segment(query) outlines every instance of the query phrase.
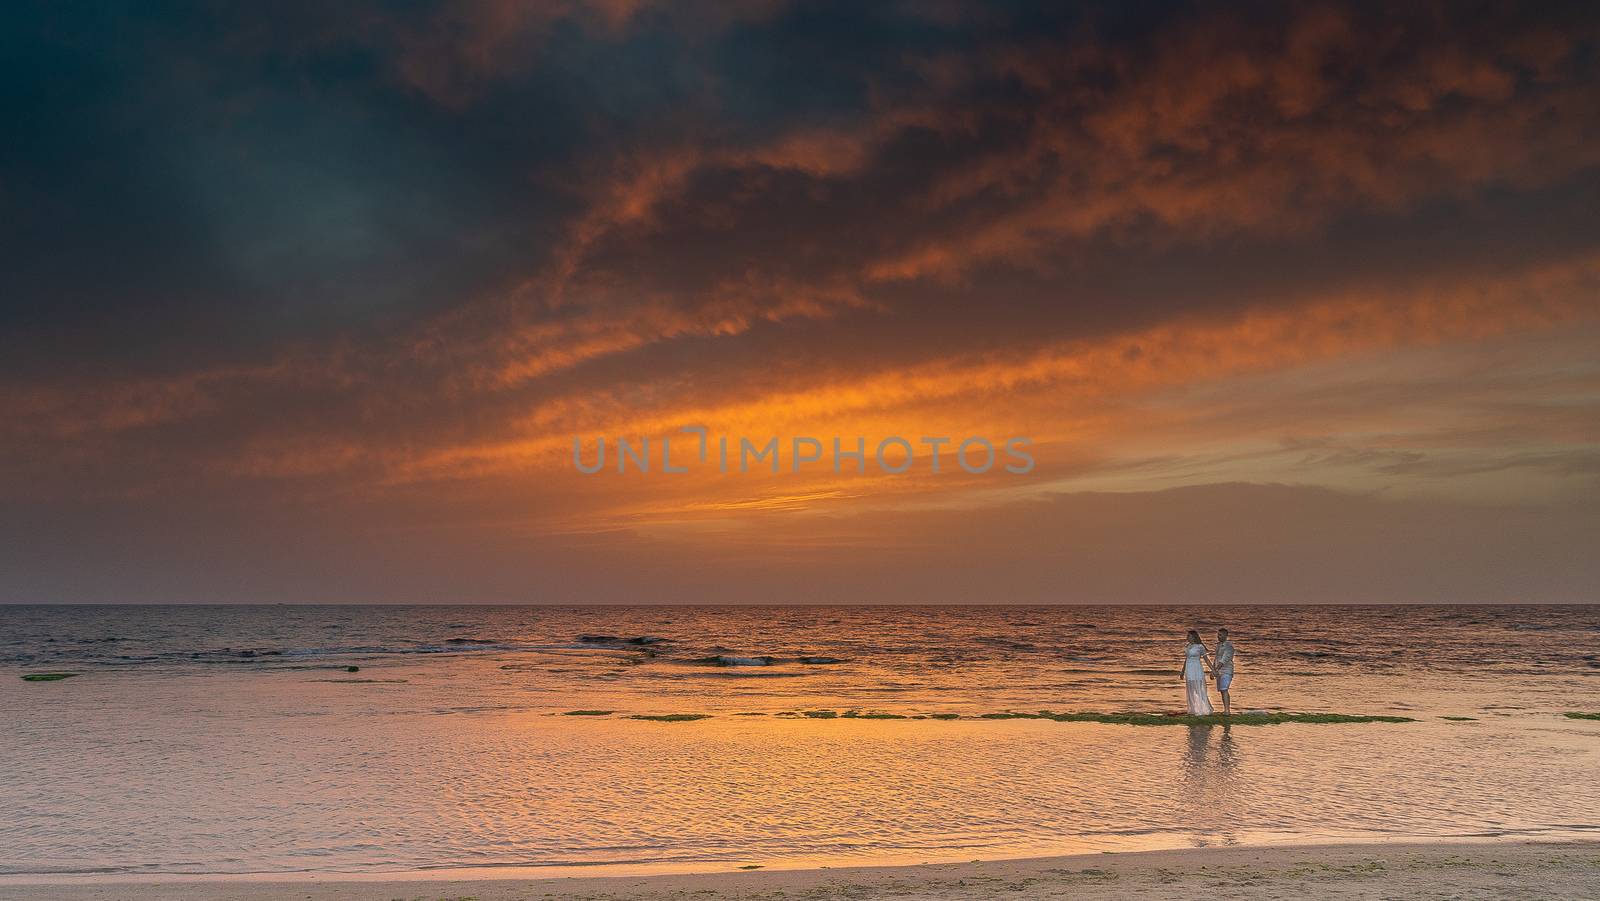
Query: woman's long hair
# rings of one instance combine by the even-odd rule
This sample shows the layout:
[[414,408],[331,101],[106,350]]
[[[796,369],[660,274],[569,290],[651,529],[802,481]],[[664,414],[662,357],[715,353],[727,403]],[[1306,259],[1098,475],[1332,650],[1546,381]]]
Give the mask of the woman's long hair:
[[1201,640],[1196,630],[1189,630],[1187,633],[1187,644],[1200,644]]

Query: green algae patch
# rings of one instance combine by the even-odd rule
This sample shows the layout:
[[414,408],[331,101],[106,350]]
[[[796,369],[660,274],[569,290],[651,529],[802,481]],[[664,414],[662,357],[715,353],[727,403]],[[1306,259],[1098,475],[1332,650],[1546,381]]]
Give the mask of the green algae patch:
[[37,682],[48,682],[59,681],[78,676],[80,673],[33,673],[20,676],[24,681]]
[[839,711],[828,709],[821,709],[798,712],[782,712],[775,715],[787,718],[830,719],[889,720],[937,719],[958,719],[959,714],[912,715],[854,709]]
[[1332,713],[1249,713],[1231,715],[1215,714],[1203,716],[1174,715],[1151,713],[1054,713],[1047,710],[1036,713],[1007,712],[981,715],[982,719],[1045,719],[1060,722],[1090,722],[1108,724],[1147,726],[1172,725],[1225,725],[1258,726],[1291,723],[1326,724],[1376,723],[1407,723],[1416,721],[1409,717],[1356,715]]
[[[966,715],[954,713],[905,714],[848,710],[819,709],[802,711],[784,711],[772,715],[780,718],[824,720],[846,719],[859,720],[1005,720],[1020,719],[1144,726],[1210,726],[1217,725],[1262,726],[1289,723],[1322,724],[1409,723],[1417,721],[1408,717],[1381,715],[1358,715],[1334,713],[1243,713],[1230,716],[1215,714],[1205,716],[1153,713],[1054,712],[1050,711],[1026,712],[1012,711]],[[629,719],[663,722],[686,722],[709,718],[710,714],[684,714],[629,715]],[[570,711],[565,716],[604,716],[615,711]],[[1600,714],[1567,714],[1573,718],[1600,719]],[[1474,720],[1469,717],[1443,717],[1443,719]],[[738,713],[734,716],[766,715],[758,713]]]
[[1578,720],[1589,720],[1600,721],[1600,713],[1586,712],[1568,712],[1564,714],[1566,718]]
[[1450,721],[1477,721],[1477,717],[1459,716],[1441,716],[1440,719]]

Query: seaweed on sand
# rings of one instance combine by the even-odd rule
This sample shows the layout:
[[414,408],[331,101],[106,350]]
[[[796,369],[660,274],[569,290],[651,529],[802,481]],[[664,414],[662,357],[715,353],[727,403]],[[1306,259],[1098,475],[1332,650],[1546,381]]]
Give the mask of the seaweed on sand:
[[629,715],[629,719],[659,722],[686,722],[710,718],[711,714],[696,714],[681,713],[677,714],[648,715],[644,714]]
[[1600,713],[1586,712],[1568,712],[1564,714],[1566,718],[1578,720],[1595,720],[1600,721]]
[[37,682],[60,681],[80,675],[79,673],[33,673],[20,676],[24,681]]

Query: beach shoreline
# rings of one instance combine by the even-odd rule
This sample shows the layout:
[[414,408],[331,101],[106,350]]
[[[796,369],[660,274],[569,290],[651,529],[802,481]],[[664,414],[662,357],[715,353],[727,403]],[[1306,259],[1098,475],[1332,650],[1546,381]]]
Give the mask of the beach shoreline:
[[358,879],[332,874],[284,880],[250,877],[199,880],[155,877],[133,881],[80,881],[0,882],[0,901],[275,901],[290,898],[302,901],[439,901],[469,898],[479,901],[610,899],[640,901],[694,896],[702,901],[739,898],[812,897],[965,899],[1058,896],[1087,899],[1139,898],[1166,901],[1195,897],[1198,892],[1225,891],[1230,898],[1600,898],[1600,841],[1468,841],[1224,847],[1118,852],[902,866],[859,866],[625,875],[511,877],[503,875]]
[[[0,888],[51,883],[31,897],[109,897],[95,885],[162,884],[179,898],[216,895],[188,883],[357,883],[400,886],[387,897],[481,897],[475,888],[440,895],[429,884],[500,887],[558,878],[649,877],[724,872],[908,866],[1209,847],[1268,848],[1403,841],[1587,841],[1600,837],[1600,723],[1569,715],[1600,710],[1600,666],[1590,667],[1600,605],[1573,609],[1432,607],[1328,611],[1286,604],[1273,608],[917,609],[483,608],[229,608],[93,611],[53,606],[6,612],[3,645],[24,673],[84,673],[71,679],[36,682],[0,675],[0,708],[22,711],[0,770]],[[1249,628],[1253,658],[1228,723],[1166,716],[1180,687],[1165,626],[1208,616]],[[759,667],[698,664],[720,648],[773,658]]]

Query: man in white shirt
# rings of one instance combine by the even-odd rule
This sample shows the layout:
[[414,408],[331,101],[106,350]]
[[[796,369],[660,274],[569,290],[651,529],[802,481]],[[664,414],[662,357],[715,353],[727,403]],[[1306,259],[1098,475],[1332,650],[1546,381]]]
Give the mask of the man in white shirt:
[[1224,703],[1224,715],[1231,715],[1230,688],[1234,673],[1235,647],[1229,639],[1229,634],[1227,628],[1220,628],[1217,634],[1217,642],[1213,665],[1213,671],[1216,677],[1219,692]]

